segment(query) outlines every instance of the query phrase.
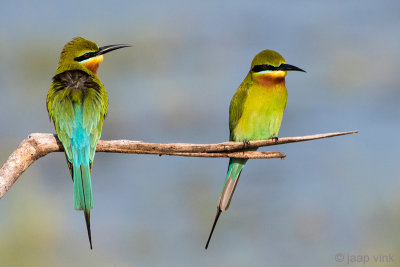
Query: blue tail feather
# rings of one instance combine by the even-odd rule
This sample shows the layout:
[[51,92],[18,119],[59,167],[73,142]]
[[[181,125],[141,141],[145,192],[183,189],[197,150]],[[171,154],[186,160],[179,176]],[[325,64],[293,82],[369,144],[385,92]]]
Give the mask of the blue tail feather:
[[83,164],[79,166],[73,165],[74,190],[74,208],[78,210],[83,210],[87,211],[93,208],[93,199],[91,186],[90,167],[89,165],[85,166]]
[[83,126],[83,115],[82,108],[76,105],[74,114],[75,116],[73,134],[71,141],[72,158],[70,161],[72,164],[72,171],[74,187],[74,208],[78,210],[83,210],[84,212],[88,235],[90,244],[90,249],[92,247],[90,224],[90,211],[93,207],[93,200],[91,184],[91,164],[93,159],[94,153],[91,156],[90,149],[90,135]]
[[224,185],[224,187],[228,178],[235,180],[239,175],[242,170],[248,159],[242,159],[234,158],[230,158],[229,164],[228,167],[226,179]]

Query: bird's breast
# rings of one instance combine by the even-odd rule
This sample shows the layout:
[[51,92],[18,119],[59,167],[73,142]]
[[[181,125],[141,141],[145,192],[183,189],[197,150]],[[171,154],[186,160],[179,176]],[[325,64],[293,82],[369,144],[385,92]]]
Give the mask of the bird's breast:
[[245,101],[242,115],[237,125],[234,130],[234,135],[236,140],[256,140],[267,139],[278,135],[278,134],[287,100],[287,92],[284,83],[277,84],[268,87],[260,85],[253,85],[249,91],[247,99]]

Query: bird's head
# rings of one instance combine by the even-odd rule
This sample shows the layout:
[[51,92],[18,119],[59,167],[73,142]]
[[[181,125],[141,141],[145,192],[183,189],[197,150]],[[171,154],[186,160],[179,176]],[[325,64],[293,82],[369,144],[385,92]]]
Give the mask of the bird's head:
[[257,54],[254,58],[252,62],[250,72],[255,80],[275,80],[273,79],[283,80],[286,75],[287,71],[300,71],[305,72],[305,71],[295,66],[286,63],[285,59],[278,53],[272,50],[264,50]]
[[72,69],[84,69],[96,74],[99,66],[103,59],[103,54],[107,53],[114,50],[131,46],[129,45],[121,44],[98,47],[96,43],[80,37],[76,37],[66,44],[62,50],[58,67],[57,73]]

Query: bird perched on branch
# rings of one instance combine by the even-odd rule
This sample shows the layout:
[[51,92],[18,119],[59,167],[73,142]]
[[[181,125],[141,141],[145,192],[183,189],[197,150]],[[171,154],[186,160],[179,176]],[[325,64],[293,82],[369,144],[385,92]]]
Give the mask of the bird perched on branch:
[[[255,56],[251,64],[250,70],[242,83],[237,90],[232,99],[230,104],[229,117],[230,141],[243,142],[273,138],[277,139],[287,99],[287,92],[285,84],[285,78],[287,71],[305,71],[292,65],[287,64],[284,58],[277,52],[270,50],[264,50]],[[229,162],[226,178],[222,192],[217,205],[217,213],[205,248],[207,249],[217,222],[222,211],[227,210],[229,206],[243,168],[248,159],[231,158]]]
[[91,183],[91,173],[96,146],[101,134],[104,119],[107,113],[108,98],[106,90],[97,75],[97,70],[103,59],[103,54],[129,46],[122,44],[99,47],[93,42],[80,37],[76,37],[64,46],[55,75],[47,96],[47,108],[50,119],[53,119],[54,125],[59,138],[63,145],[69,169],[73,180],[74,194],[74,209],[83,210],[91,249],[92,249],[90,222],[90,211],[93,207],[93,201]]

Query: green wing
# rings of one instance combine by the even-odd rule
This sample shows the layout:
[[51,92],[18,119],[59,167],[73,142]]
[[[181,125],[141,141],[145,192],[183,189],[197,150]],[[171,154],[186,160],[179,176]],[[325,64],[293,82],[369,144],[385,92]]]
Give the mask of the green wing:
[[238,122],[242,116],[244,108],[244,104],[248,95],[249,83],[247,82],[249,78],[249,74],[239,87],[233,97],[230,103],[229,116],[230,141],[235,141],[235,139],[233,135],[234,130]]
[[73,160],[71,142],[76,134],[76,124],[75,117],[78,113],[81,120],[81,126],[89,140],[90,146],[89,157],[91,166],[93,161],[96,145],[101,135],[102,125],[107,112],[107,95],[104,88],[101,83],[93,81],[91,77],[86,74],[79,71],[69,71],[57,75],[53,78],[53,82],[47,96],[47,108],[49,115],[53,120],[57,134],[64,147],[67,159],[71,163]]

